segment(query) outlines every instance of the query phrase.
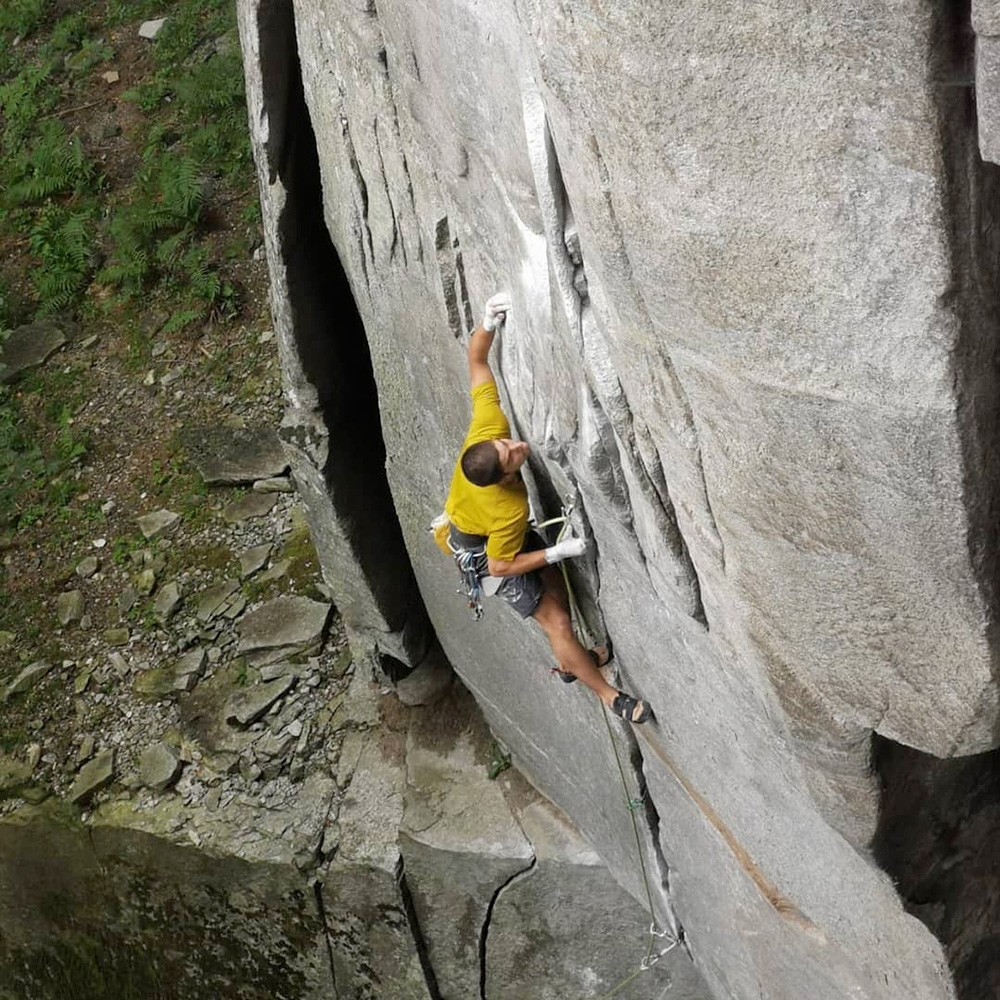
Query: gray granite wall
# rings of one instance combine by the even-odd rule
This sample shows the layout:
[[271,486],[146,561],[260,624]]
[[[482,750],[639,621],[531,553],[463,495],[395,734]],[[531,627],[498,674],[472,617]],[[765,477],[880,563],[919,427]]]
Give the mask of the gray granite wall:
[[[575,578],[594,627],[611,635],[622,680],[654,704],[658,722],[636,734],[616,729],[634,780],[649,791],[643,826],[660,917],[682,927],[695,962],[718,997],[945,998],[953,992],[940,943],[911,915],[866,850],[877,825],[880,789],[871,762],[872,733],[944,758],[996,747],[996,339],[993,169],[976,153],[977,105],[954,69],[967,64],[973,37],[961,5],[909,1],[892,6],[834,2],[621,4],[597,0],[425,0],[297,0],[293,5],[242,0],[244,43],[253,64],[255,31],[277,7],[294,17],[298,65],[320,170],[322,218],[345,274],[370,356],[395,520],[436,638],[523,771],[577,823],[624,887],[640,898],[634,846],[604,725],[590,696],[552,681],[543,637],[496,606],[476,625],[455,593],[454,569],[428,539],[468,417],[464,341],[489,293],[509,288],[515,306],[492,357],[515,431],[533,444],[532,493],[540,517],[574,496],[577,524],[595,543]],[[289,112],[248,68],[267,225],[273,226],[286,196],[272,168]],[[320,548],[327,576],[359,624],[380,605],[358,580],[375,567],[334,542]],[[268,240],[287,371],[300,372],[303,346],[287,313],[287,246]],[[299,404],[304,384],[291,376],[289,434],[318,424]],[[317,488],[313,520],[337,524],[337,502]]]

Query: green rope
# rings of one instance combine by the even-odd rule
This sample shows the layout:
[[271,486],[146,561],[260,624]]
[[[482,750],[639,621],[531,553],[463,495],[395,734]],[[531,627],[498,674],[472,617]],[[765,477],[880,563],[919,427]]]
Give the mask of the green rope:
[[[599,707],[614,754],[622,785],[627,809],[631,819],[637,854],[648,906],[650,921],[649,938],[645,956],[636,970],[598,999],[609,1000],[616,995],[638,976],[649,968],[664,955],[677,945],[678,941],[674,940],[667,948],[653,958],[655,942],[662,934],[657,933],[657,925],[648,875],[644,859],[636,813],[643,804],[643,797],[635,798],[631,796],[619,749],[609,720],[606,706],[599,700]],[[593,642],[571,584],[565,561],[559,563],[566,589],[572,623],[575,631],[585,648],[592,648]],[[541,529],[556,524],[562,524],[556,540],[560,542],[569,526],[568,516],[564,515],[550,519],[537,526]]]

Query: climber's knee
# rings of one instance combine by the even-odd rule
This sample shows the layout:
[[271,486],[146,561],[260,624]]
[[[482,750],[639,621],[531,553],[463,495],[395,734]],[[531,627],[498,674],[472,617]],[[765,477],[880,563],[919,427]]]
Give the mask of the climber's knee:
[[553,638],[560,639],[572,636],[572,626],[568,613],[553,593],[546,591],[542,596],[533,616],[551,640]]

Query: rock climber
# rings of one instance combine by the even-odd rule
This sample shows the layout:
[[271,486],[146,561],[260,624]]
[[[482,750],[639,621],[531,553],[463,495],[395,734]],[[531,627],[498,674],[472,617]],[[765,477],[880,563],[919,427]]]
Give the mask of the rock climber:
[[435,537],[439,545],[482,580],[484,592],[499,596],[523,618],[533,617],[547,636],[559,666],[557,673],[567,683],[580,679],[615,714],[634,723],[645,723],[653,714],[645,702],[610,686],[598,670],[610,659],[610,650],[601,644],[588,651],[577,640],[572,629],[565,583],[555,564],[564,559],[582,556],[588,547],[585,538],[569,538],[547,547],[541,538],[528,528],[529,510],[527,491],[519,470],[531,453],[527,442],[511,439],[509,424],[501,408],[498,390],[487,359],[495,336],[504,323],[511,306],[508,293],[498,293],[488,301],[482,323],[472,332],[467,351],[473,412],[470,426],[453,474],[443,516],[436,524]]

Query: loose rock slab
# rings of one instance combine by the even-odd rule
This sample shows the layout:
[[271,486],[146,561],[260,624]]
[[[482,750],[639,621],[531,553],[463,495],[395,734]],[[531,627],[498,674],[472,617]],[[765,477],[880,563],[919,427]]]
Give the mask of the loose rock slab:
[[226,704],[224,711],[225,721],[246,727],[261,718],[276,701],[291,689],[295,682],[295,676],[289,675],[239,691],[232,695]]
[[146,748],[140,759],[139,766],[139,778],[145,786],[157,792],[165,791],[179,776],[182,766],[177,754],[172,748],[162,743],[157,743]]
[[224,510],[222,516],[227,523],[234,524],[247,520],[264,516],[270,512],[277,499],[277,494],[267,494],[251,493],[227,506]]
[[161,509],[137,518],[137,523],[144,537],[148,540],[155,539],[173,530],[180,521],[180,515],[165,509]]
[[153,605],[153,611],[156,617],[163,623],[167,623],[176,611],[182,599],[179,584],[175,581],[171,581],[163,586],[158,593]]
[[263,493],[281,493],[294,492],[295,488],[288,476],[281,477],[272,477],[255,481],[252,486],[253,491]]
[[158,35],[165,24],[166,18],[159,18],[145,21],[141,25],[138,33],[140,37],[149,40],[154,40]]
[[101,752],[96,758],[85,765],[80,771],[68,795],[69,801],[75,804],[83,804],[94,794],[111,783],[114,778],[114,772],[115,750],[108,749]]
[[57,350],[69,342],[70,333],[76,328],[50,320],[19,326],[13,330],[3,345],[2,359],[0,359],[0,384],[11,383],[25,370],[41,365]]
[[87,579],[93,576],[97,572],[100,567],[100,563],[98,557],[94,556],[88,556],[81,560],[75,569],[76,574],[83,579]]
[[242,553],[239,558],[240,562],[240,573],[241,579],[245,579],[263,568],[269,557],[273,547],[269,542],[250,549]]
[[182,442],[191,460],[206,483],[238,485],[276,477],[284,473],[289,465],[277,431],[269,428],[233,428],[216,427],[186,429],[181,435]]
[[60,593],[57,599],[57,617],[60,624],[64,626],[74,621],[79,621],[84,613],[84,600],[82,592],[77,590]]
[[40,660],[34,662],[23,669],[11,684],[5,690],[3,697],[4,702],[14,695],[26,691],[51,670],[52,665],[46,661]]
[[189,691],[193,688],[204,670],[206,658],[205,650],[199,647],[164,665],[140,672],[133,684],[133,689],[136,694],[152,698],[166,697]]
[[199,596],[197,612],[197,616],[200,621],[206,622],[218,614],[231,596],[238,590],[240,584],[235,580],[226,580],[208,587]]
[[284,647],[306,648],[320,641],[332,608],[331,604],[319,602],[303,597],[282,596],[245,615],[240,624],[239,654]]

